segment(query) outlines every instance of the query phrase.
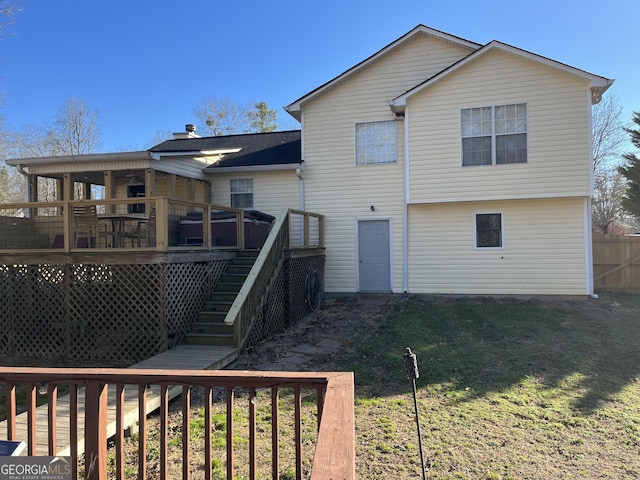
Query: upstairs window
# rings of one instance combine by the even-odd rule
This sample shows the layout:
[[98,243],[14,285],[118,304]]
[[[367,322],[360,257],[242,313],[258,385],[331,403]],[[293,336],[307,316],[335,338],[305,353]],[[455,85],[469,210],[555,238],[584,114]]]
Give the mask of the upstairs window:
[[490,165],[527,162],[527,105],[523,103],[464,109],[461,110],[462,166],[485,165]]
[[502,231],[503,233],[502,222],[502,213],[483,213],[481,214],[476,214],[475,218],[476,224],[475,226],[476,248],[501,248],[503,245]]
[[246,209],[254,207],[253,192],[253,179],[230,179],[230,205],[235,208]]
[[375,164],[393,163],[397,162],[397,127],[395,121],[381,121],[377,122],[356,123],[355,127],[356,145],[356,165]]

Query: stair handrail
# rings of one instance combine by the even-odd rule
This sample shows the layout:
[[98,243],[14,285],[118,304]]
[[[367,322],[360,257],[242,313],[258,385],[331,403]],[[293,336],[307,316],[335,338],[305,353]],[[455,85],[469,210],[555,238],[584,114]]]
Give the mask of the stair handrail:
[[256,260],[235,299],[224,319],[225,324],[234,327],[234,346],[241,349],[245,344],[255,319],[255,315],[261,304],[260,298],[268,294],[267,290],[272,288],[273,284],[270,280],[275,273],[274,269],[284,254],[289,245],[289,209],[285,208],[277,217],[265,242]]

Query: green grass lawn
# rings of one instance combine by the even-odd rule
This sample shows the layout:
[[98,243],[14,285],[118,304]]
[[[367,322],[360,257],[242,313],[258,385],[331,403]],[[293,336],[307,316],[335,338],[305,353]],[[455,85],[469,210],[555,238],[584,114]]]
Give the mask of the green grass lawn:
[[438,299],[422,300],[415,298],[388,307],[380,321],[355,335],[351,350],[340,357],[340,370],[354,370],[356,381],[357,478],[368,479],[399,479],[420,478],[420,460],[411,385],[404,372],[403,355],[407,346],[417,355],[420,377],[417,382],[422,435],[428,478],[449,479],[548,479],[593,478],[640,479],[640,295],[605,296],[597,300],[565,302],[502,300]]
[[[339,352],[315,357],[308,369],[356,372],[356,466],[358,479],[404,480],[422,478],[411,383],[406,377],[403,359],[406,346],[417,354],[420,377],[417,381],[422,436],[428,479],[640,479],[640,295],[605,295],[596,300],[560,301],[394,297],[379,311],[353,299],[331,304],[291,329],[291,336],[276,337],[262,346],[267,354],[279,349],[286,354],[300,342],[313,343],[322,336],[341,338],[347,342]],[[310,465],[316,433],[315,398],[303,399],[303,436],[305,469]],[[282,440],[290,450],[283,455],[284,478],[292,478],[290,464],[293,432],[291,394],[282,393]],[[218,458],[224,458],[224,403],[214,405],[214,478],[224,478],[224,469]],[[237,395],[237,465],[248,466],[246,442],[246,397]],[[260,447],[261,462],[269,470],[270,412],[261,399],[258,420],[260,437],[266,447]],[[203,446],[203,421],[198,417],[191,422],[194,450]],[[156,443],[158,419],[148,421],[149,440]],[[137,452],[132,447],[126,466],[134,473]],[[149,468],[157,468],[156,447],[148,456]],[[172,434],[180,452],[180,421]],[[339,331],[348,324],[352,328],[347,335]],[[256,357],[265,362],[264,352]],[[170,463],[179,471],[179,462]]]

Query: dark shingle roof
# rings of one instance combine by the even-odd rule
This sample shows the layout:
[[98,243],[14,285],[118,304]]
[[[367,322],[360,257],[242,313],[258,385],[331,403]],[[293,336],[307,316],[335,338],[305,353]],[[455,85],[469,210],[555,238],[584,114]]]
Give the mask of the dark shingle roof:
[[239,152],[226,154],[214,165],[210,166],[205,170],[228,167],[259,166],[301,163],[301,130],[221,136],[181,139],[168,140],[149,149],[150,152],[159,153],[194,152],[211,151],[241,148]]

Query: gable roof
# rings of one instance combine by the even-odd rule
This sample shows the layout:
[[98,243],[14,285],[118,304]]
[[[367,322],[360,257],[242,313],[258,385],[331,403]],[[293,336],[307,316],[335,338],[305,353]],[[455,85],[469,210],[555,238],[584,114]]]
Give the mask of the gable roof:
[[396,113],[400,113],[404,111],[407,99],[419,92],[420,92],[446,77],[459,69],[463,66],[485,55],[491,51],[496,50],[511,54],[564,72],[584,79],[589,81],[591,85],[592,97],[592,103],[599,103],[603,93],[613,84],[614,80],[599,76],[571,66],[495,40],[483,46],[466,57],[455,63],[394,99],[390,100],[389,104],[392,110]]
[[591,82],[592,100],[594,104],[599,102],[603,93],[613,84],[613,80],[584,71],[568,65],[495,40],[483,45],[430,28],[423,25],[419,25],[410,31],[363,61],[329,81],[286,106],[285,110],[300,122],[302,105],[333,87],[400,46],[417,35],[426,34],[457,45],[472,49],[471,53],[466,57],[450,66],[399,96],[389,101],[391,109],[396,113],[401,114],[406,106],[406,100],[411,96],[445,77],[464,65],[475,60],[490,51],[496,49],[519,56],[528,60],[540,63],[565,72],[585,79]]
[[296,130],[275,132],[232,135],[168,140],[149,149],[153,157],[172,156],[222,156],[219,160],[205,168],[204,171],[209,173],[220,168],[253,169],[275,168],[294,168],[299,167],[301,160],[301,130]]
[[482,45],[420,24],[407,33],[356,65],[324,84],[296,100],[289,105],[285,107],[286,111],[299,121],[301,118],[301,108],[302,104],[317,96],[356,73],[407,42],[417,35],[429,35],[454,44],[475,50],[481,47]]

